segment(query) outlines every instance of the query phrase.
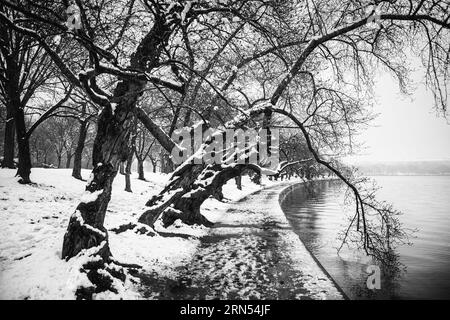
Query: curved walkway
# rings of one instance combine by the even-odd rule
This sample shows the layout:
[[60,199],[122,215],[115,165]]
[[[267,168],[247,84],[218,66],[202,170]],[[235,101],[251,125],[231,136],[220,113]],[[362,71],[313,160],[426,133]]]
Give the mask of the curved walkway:
[[278,203],[279,193],[290,184],[281,184],[260,190],[236,202],[230,202],[226,214],[219,220],[206,236],[201,238],[201,245],[191,261],[183,267],[177,269],[176,279],[162,278],[155,274],[140,275],[142,285],[149,288],[143,292],[144,297],[156,299],[342,299],[342,296],[332,282],[317,264],[298,237],[291,229]]

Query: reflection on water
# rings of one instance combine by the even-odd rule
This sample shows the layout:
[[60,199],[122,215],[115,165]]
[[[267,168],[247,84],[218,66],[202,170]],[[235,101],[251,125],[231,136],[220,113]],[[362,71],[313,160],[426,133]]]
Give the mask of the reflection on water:
[[366,284],[367,276],[366,267],[373,263],[359,251],[344,249],[337,255],[337,249],[340,245],[337,234],[348,226],[348,217],[353,213],[351,208],[343,205],[345,189],[339,181],[326,181],[302,186],[288,194],[282,203],[282,208],[294,229],[310,251],[351,299],[411,299],[415,298],[430,299],[450,299],[450,211],[450,177],[441,177],[429,176],[425,177],[397,176],[395,177],[376,177],[377,182],[384,188],[379,192],[380,199],[392,202],[396,208],[405,213],[400,218],[406,228],[419,229],[412,240],[413,246],[403,246],[398,249],[400,260],[406,267],[406,271],[393,280],[382,273],[380,290],[368,290]]

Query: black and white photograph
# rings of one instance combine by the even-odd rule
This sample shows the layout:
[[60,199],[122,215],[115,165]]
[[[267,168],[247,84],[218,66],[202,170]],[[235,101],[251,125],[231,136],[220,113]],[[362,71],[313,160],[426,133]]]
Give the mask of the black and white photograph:
[[256,316],[261,319],[276,315],[281,308],[275,301],[283,300],[297,308],[308,300],[450,300],[450,125],[448,108],[450,83],[450,0],[0,0],[0,300],[145,300],[149,307],[164,303],[170,319],[193,319]]

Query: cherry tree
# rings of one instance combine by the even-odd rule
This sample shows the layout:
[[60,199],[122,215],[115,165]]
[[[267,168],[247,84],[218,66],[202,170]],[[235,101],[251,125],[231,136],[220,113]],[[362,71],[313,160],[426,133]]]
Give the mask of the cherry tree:
[[[235,159],[243,155],[228,145],[215,142],[225,140],[227,130],[253,130],[268,133],[267,148],[276,154],[276,131],[270,126],[281,121],[296,128],[301,135],[312,159],[346,184],[354,198],[355,214],[344,237],[344,242],[358,244],[369,254],[383,261],[396,243],[407,238],[397,218],[398,212],[387,204],[376,200],[373,189],[365,187],[367,181],[356,176],[341,164],[338,157],[351,153],[355,147],[353,136],[374,117],[370,114],[371,88],[375,69],[383,68],[395,76],[403,93],[408,91],[408,64],[404,54],[406,48],[422,56],[429,85],[435,95],[436,109],[445,114],[447,103],[449,28],[449,10],[447,1],[378,1],[375,9],[369,1],[243,1],[107,1],[73,2],[69,24],[65,12],[69,4],[65,2],[31,1],[26,6],[3,0],[3,6],[34,21],[31,27],[0,12],[0,21],[9,28],[36,41],[70,84],[80,89],[100,108],[93,151],[93,170],[84,195],[71,218],[64,240],[62,258],[86,257],[80,269],[94,285],[78,290],[79,297],[89,297],[95,292],[117,289],[113,282],[126,279],[126,272],[112,256],[108,242],[108,233],[103,224],[113,184],[120,163],[128,160],[136,117],[169,154],[182,149],[169,133],[181,125],[193,136],[200,123],[206,137],[185,161],[176,168],[164,189],[146,203],[148,208],[132,227],[136,232],[151,233],[151,228],[159,218],[166,226],[178,218],[190,224],[211,224],[201,213],[200,207],[205,199],[219,193],[224,182],[249,170],[275,176],[294,163],[311,159],[297,159],[268,169],[266,157],[253,141],[245,144],[242,163],[206,163],[201,161],[213,145],[218,146],[224,159]],[[138,106],[140,99],[150,87],[174,107],[169,131],[152,119],[144,109]],[[65,62],[47,36],[41,32],[51,30],[81,48],[88,63],[80,71]],[[51,13],[40,11],[43,4],[53,9]],[[112,89],[104,83],[113,83]],[[255,154],[257,162],[250,161]]]

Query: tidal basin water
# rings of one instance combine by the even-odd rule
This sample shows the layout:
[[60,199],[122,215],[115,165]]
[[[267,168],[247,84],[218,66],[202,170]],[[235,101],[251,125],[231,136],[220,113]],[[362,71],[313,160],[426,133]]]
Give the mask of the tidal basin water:
[[348,226],[348,218],[352,213],[352,207],[344,206],[345,189],[339,181],[316,182],[307,186],[300,186],[287,194],[281,205],[291,225],[309,250],[350,299],[450,299],[450,176],[378,176],[373,177],[382,188],[378,193],[379,198],[390,202],[403,213],[400,219],[406,229],[417,229],[411,238],[412,246],[402,245],[397,250],[405,270],[397,274],[395,280],[381,273],[381,290],[371,290],[367,288],[366,281],[369,275],[365,269],[372,263],[358,250],[344,249],[338,255],[337,248],[341,245],[337,235]]

